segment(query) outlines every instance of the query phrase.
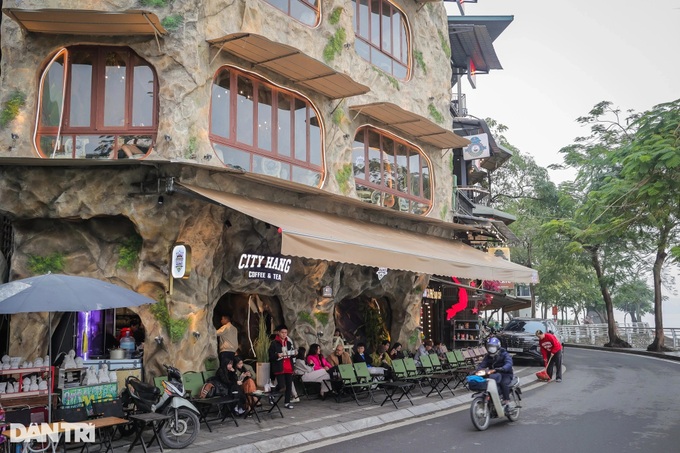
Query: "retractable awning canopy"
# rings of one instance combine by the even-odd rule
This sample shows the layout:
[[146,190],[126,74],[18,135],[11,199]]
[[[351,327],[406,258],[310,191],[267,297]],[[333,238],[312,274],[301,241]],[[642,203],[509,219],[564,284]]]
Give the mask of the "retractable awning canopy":
[[455,68],[467,69],[468,60],[472,59],[477,72],[486,73],[493,69],[503,69],[494,48],[493,42],[513,20],[514,16],[465,16],[448,16],[448,25],[450,42],[452,53],[452,62]]
[[451,275],[462,278],[487,279],[527,283],[539,281],[536,271],[487,254],[454,240],[420,234],[338,216],[260,200],[246,198],[241,196],[177,182],[178,191],[185,190],[280,228],[282,255],[354,264],[373,267],[383,267],[426,274]]
[[350,106],[351,110],[361,113],[395,129],[400,132],[411,136],[424,142],[442,149],[451,148],[459,148],[470,144],[469,140],[459,136],[452,131],[442,128],[428,119],[388,102],[379,102],[375,103]]
[[26,31],[35,33],[81,35],[118,36],[145,35],[165,35],[166,31],[155,14],[148,11],[138,10],[116,11],[104,11],[65,9],[39,9],[33,10],[13,8],[7,8],[2,11],[14,20]]
[[235,33],[215,39],[208,40],[209,43],[240,58],[249,62],[258,67],[264,68],[279,74],[289,79],[296,85],[316,91],[331,99],[337,99],[368,93],[370,88],[355,81],[346,74],[340,73],[323,63],[305,54],[298,49],[287,45],[272,41],[263,36],[249,33]]
[[437,277],[433,277],[429,280],[441,283],[445,285],[453,286],[463,288],[478,294],[490,294],[492,298],[489,304],[479,305],[479,310],[486,311],[492,311],[501,309],[505,311],[513,311],[531,307],[531,300],[527,299],[519,298],[502,293],[469,286],[451,281],[442,279]]

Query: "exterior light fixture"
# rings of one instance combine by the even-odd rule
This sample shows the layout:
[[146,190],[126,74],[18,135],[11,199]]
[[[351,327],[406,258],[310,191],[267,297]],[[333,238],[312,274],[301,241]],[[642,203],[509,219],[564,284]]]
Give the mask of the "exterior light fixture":
[[325,286],[324,288],[323,286],[322,293],[323,297],[333,297],[333,290],[331,286]]

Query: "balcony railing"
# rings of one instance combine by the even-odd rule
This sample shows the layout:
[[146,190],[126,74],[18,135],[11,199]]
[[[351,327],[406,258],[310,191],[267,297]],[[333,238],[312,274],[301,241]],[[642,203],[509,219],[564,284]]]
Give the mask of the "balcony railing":
[[[563,337],[564,343],[571,343],[593,345],[597,345],[601,346],[609,342],[608,324],[584,324],[582,325],[560,325],[558,328]],[[619,336],[630,344],[635,348],[645,349],[654,339],[655,333],[655,329],[646,323],[617,324],[617,332]],[[674,348],[680,347],[680,328],[663,328],[666,339],[665,345]]]

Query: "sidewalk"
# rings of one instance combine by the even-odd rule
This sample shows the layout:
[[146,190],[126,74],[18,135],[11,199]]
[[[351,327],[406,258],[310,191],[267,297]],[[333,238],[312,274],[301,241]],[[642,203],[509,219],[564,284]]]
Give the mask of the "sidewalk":
[[[245,420],[238,418],[239,427],[226,420],[222,425],[217,422],[210,423],[214,430],[211,434],[202,423],[199,437],[190,448],[192,453],[222,452],[227,453],[252,453],[275,452],[321,440],[434,413],[470,403],[470,392],[461,385],[455,391],[455,397],[448,390],[442,391],[443,399],[436,395],[425,398],[417,387],[413,392],[413,407],[404,398],[397,409],[388,401],[382,408],[379,404],[382,400],[381,393],[376,393],[377,403],[359,405],[353,400],[338,403],[331,399],[323,401],[314,396],[309,399],[303,396],[291,411],[282,407],[284,419],[278,415],[261,417],[263,421],[258,424],[252,417]],[[519,375],[524,389],[537,380],[535,374],[541,368],[528,366],[515,366],[515,373]]]

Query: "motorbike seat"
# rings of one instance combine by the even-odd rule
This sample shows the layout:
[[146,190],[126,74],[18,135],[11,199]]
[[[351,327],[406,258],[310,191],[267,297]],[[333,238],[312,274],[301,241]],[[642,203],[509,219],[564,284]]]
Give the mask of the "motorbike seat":
[[160,395],[160,389],[152,384],[148,384],[136,379],[130,379],[127,383],[131,386],[133,391],[138,396],[143,399],[147,399],[154,400]]

